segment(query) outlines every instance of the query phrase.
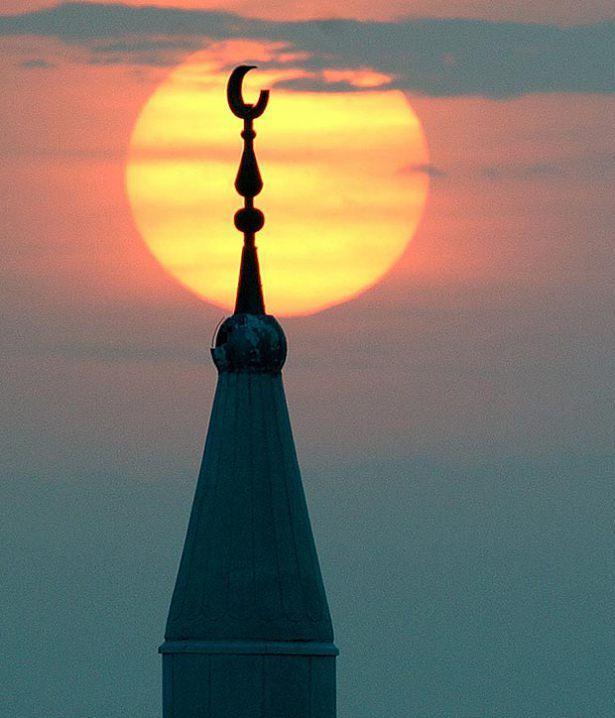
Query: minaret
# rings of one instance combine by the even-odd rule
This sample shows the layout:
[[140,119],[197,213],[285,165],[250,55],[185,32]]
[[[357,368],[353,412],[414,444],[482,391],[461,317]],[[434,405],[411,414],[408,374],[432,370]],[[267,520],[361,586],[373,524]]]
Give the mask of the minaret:
[[262,212],[254,207],[254,197],[263,189],[253,146],[253,121],[263,113],[268,101],[268,91],[261,91],[257,104],[246,104],[242,98],[242,78],[252,67],[235,68],[228,82],[228,102],[234,114],[244,120],[244,149],[235,185],[245,204],[235,215],[235,225],[244,235],[235,311],[219,328],[211,354],[219,374],[207,439],[161,653],[163,657],[163,718],[334,718],[336,712],[335,657],[332,626],[300,476],[281,375],[286,355],[286,338],[276,318],[265,313],[255,238],[265,221]]

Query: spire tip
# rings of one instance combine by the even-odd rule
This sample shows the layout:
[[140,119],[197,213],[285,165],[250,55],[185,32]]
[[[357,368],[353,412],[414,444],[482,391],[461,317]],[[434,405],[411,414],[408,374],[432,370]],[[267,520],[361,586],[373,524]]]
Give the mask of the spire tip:
[[254,140],[256,134],[253,128],[253,121],[264,113],[269,97],[269,90],[261,90],[257,103],[253,105],[243,101],[242,85],[245,75],[256,66],[242,65],[235,68],[229,78],[227,86],[227,100],[232,113],[244,121],[244,127],[241,135],[244,141],[243,151],[238,172],[235,181],[235,188],[244,199],[244,207],[237,211],[234,218],[235,227],[244,234],[244,243],[236,302],[235,313],[265,314],[257,253],[255,243],[255,235],[264,225],[265,220],[264,215],[260,210],[254,207],[254,198],[262,191],[263,184],[254,149]]

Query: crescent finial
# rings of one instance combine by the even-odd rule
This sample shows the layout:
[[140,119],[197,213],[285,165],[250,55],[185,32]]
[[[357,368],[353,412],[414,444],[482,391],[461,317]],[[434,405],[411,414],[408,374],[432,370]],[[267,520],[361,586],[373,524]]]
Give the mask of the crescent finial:
[[251,66],[243,65],[235,68],[231,74],[227,86],[227,97],[229,106],[232,112],[238,117],[245,120],[253,120],[262,115],[266,108],[269,98],[269,90],[261,90],[256,104],[252,104],[244,102],[242,92],[242,86],[245,75],[257,66]]

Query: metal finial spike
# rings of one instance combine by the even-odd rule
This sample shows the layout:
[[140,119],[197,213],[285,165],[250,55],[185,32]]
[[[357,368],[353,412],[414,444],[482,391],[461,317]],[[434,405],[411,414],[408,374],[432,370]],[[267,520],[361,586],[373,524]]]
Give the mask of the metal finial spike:
[[229,106],[232,112],[238,117],[245,120],[253,120],[262,115],[266,108],[269,97],[269,90],[261,90],[256,104],[245,103],[243,99],[242,86],[245,75],[251,70],[257,67],[242,65],[234,69],[228,81],[227,88],[227,97]]
[[235,227],[245,235],[235,309],[235,314],[264,314],[265,310],[255,238],[255,234],[264,226],[264,214],[254,206],[254,199],[261,191],[263,184],[254,150],[254,140],[256,134],[253,128],[254,120],[264,113],[269,97],[269,90],[262,90],[255,106],[244,102],[242,94],[243,77],[255,66],[238,66],[231,74],[227,86],[227,95],[228,103],[233,114],[243,120],[243,130],[241,136],[245,142],[235,183],[235,188],[244,199],[244,206],[235,213],[234,220]]

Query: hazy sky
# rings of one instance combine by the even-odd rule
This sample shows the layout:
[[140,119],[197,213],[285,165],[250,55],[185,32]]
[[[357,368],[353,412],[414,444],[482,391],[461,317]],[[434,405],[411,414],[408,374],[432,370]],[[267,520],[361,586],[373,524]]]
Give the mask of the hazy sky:
[[1,634],[4,646],[0,714],[9,718],[148,718],[161,714],[158,645],[162,635],[216,380],[208,348],[221,311],[194,298],[155,262],[133,224],[123,179],[129,136],[144,103],[172,67],[188,53],[212,43],[247,38],[282,43],[308,56],[308,67],[368,68],[393,76],[422,121],[430,153],[430,190],[424,218],[403,259],[380,285],[351,302],[307,318],[283,321],[291,347],[284,378],[339,646],[339,718],[611,718],[615,673],[614,455],[615,401],[613,254],[615,21],[610,2],[439,2],[258,4],[165,1],[163,12],[145,9],[146,2],[70,4],[3,0],[0,15],[2,262],[3,437]]

